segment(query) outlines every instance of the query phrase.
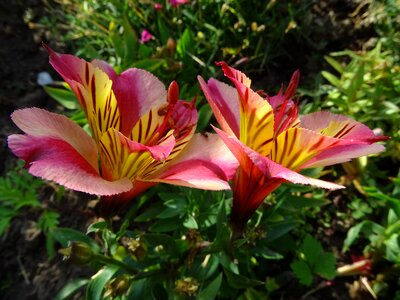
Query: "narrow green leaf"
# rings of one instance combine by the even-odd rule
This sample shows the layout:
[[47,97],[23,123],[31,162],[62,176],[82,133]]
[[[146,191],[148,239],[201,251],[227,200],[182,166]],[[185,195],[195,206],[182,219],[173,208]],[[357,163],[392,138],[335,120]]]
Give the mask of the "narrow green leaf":
[[72,241],[78,241],[83,242],[89,245],[93,251],[97,253],[100,252],[100,248],[96,242],[92,239],[81,232],[69,228],[65,228],[59,227],[61,228],[55,228],[52,232],[52,233],[54,237],[63,247],[67,247],[69,242]]
[[88,283],[89,280],[87,279],[74,279],[65,285],[57,294],[54,298],[53,300],[62,300],[67,299],[72,296],[81,288]]
[[221,285],[222,281],[222,273],[220,273],[211,283],[198,294],[197,299],[200,300],[214,300],[217,295]]
[[321,73],[324,78],[331,84],[341,90],[342,90],[342,83],[339,78],[332,74],[326,71],[322,71]]
[[237,274],[234,273],[226,269],[224,269],[227,279],[229,285],[234,288],[244,289],[264,284],[264,282],[257,280],[251,279],[241,275]]
[[344,72],[344,69],[340,63],[341,62],[339,62],[333,58],[329,56],[324,56],[324,59],[337,71],[341,74]]
[[104,289],[107,283],[119,269],[119,267],[112,265],[107,265],[95,274],[89,282],[89,283],[86,290],[86,295],[85,299],[88,300],[99,300],[103,299],[102,294],[103,296]]
[[48,94],[59,103],[66,108],[72,110],[77,109],[80,107],[76,97],[72,91],[62,88],[48,86],[44,86],[44,89],[46,92]]

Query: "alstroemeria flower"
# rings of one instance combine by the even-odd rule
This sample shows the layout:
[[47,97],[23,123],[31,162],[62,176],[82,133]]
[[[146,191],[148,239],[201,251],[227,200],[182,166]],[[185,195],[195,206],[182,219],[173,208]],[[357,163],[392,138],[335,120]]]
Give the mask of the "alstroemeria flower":
[[238,164],[216,134],[203,135],[194,133],[197,121],[197,113],[193,102],[178,100],[179,92],[177,84],[173,82],[167,91],[162,83],[152,73],[139,69],[129,69],[118,75],[106,62],[95,60],[91,63],[71,55],[57,54],[48,48],[50,55],[50,63],[69,85],[77,97],[85,113],[93,136],[88,135],[83,129],[66,117],[37,108],[28,108],[15,111],[12,115],[12,120],[25,134],[11,135],[8,139],[8,145],[16,155],[26,161],[30,173],[41,178],[54,181],[70,189],[103,196],[119,194],[115,197],[104,197],[105,201],[120,203],[131,199],[149,187],[160,182],[212,190],[230,189],[227,181],[232,177]]
[[234,197],[231,221],[243,226],[255,211],[263,202],[265,197],[283,183],[288,182],[313,185],[328,189],[337,189],[343,187],[336,184],[304,176],[298,173],[301,169],[330,165],[347,161],[353,158],[379,152],[384,150],[384,146],[374,143],[387,138],[375,136],[369,128],[347,117],[326,112],[315,112],[298,119],[298,112],[297,103],[291,99],[295,93],[299,79],[299,71],[295,72],[285,93],[281,90],[278,95],[271,97],[261,95],[250,88],[251,80],[242,73],[224,63],[219,63],[226,77],[231,80],[235,88],[212,78],[207,83],[199,76],[201,87],[212,109],[221,128],[216,130],[220,137],[236,157],[240,164],[233,181],[233,193]]

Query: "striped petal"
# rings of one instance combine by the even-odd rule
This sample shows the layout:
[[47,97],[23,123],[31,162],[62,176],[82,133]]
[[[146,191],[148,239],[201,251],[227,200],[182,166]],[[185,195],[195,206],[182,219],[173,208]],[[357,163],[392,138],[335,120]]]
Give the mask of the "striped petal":
[[241,222],[246,222],[254,212],[263,202],[266,196],[277,188],[281,184],[288,181],[293,183],[318,186],[323,188],[332,189],[344,188],[342,186],[332,183],[304,176],[285,167],[258,153],[245,145],[235,138],[218,129],[215,129],[222,139],[238,160],[240,165],[233,183],[234,201],[232,215],[232,219]]
[[274,142],[269,158],[287,168],[293,170],[298,170],[302,169],[304,164],[323,151],[336,146],[340,144],[344,145],[348,145],[351,143],[330,137],[302,128],[296,128],[292,128],[281,133]]
[[267,155],[270,151],[274,135],[274,117],[273,110],[269,103],[249,87],[251,81],[241,73],[223,63],[221,63],[225,75],[233,82],[238,92],[240,103],[240,139],[244,144],[263,155]]
[[174,147],[175,143],[175,139],[172,131],[164,137],[164,140],[160,140],[158,145],[151,146],[147,146],[137,142],[133,141],[126,137],[121,133],[113,129],[111,129],[103,135],[100,142],[101,146],[100,152],[103,176],[109,179],[113,179],[126,177],[133,181],[147,174],[152,165],[159,162],[162,164],[167,159]]
[[113,86],[113,90],[117,99],[121,116],[121,126],[119,131],[124,135],[128,136],[134,126],[142,116],[149,113],[150,110],[157,111],[167,104],[167,92],[163,83],[152,74],[144,70],[133,68],[135,69],[129,69],[120,74],[114,81]]
[[214,134],[195,134],[192,138],[189,143],[179,155],[150,179],[147,181],[159,182],[204,189],[216,190],[229,189],[229,185],[227,181],[231,179],[237,167],[237,162],[235,158],[229,151],[221,140]]
[[201,88],[221,128],[226,132],[232,135],[239,137],[240,131],[239,132],[240,111],[237,91],[235,88],[228,85],[212,78],[206,83],[201,76],[198,76]]
[[50,63],[69,85],[76,95],[86,115],[93,134],[94,139],[98,142],[103,134],[110,128],[114,128],[118,130],[120,127],[120,114],[117,101],[114,93],[112,89],[113,82],[103,70],[94,65],[72,55],[58,54],[53,51],[49,48],[47,48],[50,53]]
[[372,143],[388,139],[388,137],[380,136],[376,136],[373,131],[363,124],[343,115],[339,115],[328,112],[315,112],[302,117],[300,120],[300,127],[308,129],[329,136],[340,139],[345,139],[359,142]]
[[57,183],[71,189],[92,194],[101,195],[110,195],[117,194],[128,191],[132,188],[132,182],[126,178],[124,178],[114,181],[108,181],[102,178],[97,171],[75,148],[65,141],[51,137],[24,135],[11,135],[8,139],[8,145],[17,156],[25,160],[31,174]]
[[91,166],[98,173],[98,154],[96,146],[92,138],[79,126],[65,116],[49,112],[45,110],[37,108],[28,108],[24,109],[16,110],[11,116],[14,123],[23,131],[27,134],[36,137],[40,137],[57,139],[65,142],[71,145]]

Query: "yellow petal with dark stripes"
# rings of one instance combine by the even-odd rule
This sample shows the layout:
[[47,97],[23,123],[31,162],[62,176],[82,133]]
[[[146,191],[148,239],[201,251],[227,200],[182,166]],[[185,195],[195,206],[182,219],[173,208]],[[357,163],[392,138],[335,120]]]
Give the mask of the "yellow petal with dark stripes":
[[292,128],[281,133],[274,142],[269,158],[289,169],[297,171],[308,161],[322,151],[334,146],[341,142],[340,140],[326,136],[320,134],[303,128],[299,128]]
[[273,110],[269,103],[259,95],[249,88],[243,86],[242,90],[239,94],[241,104],[240,107],[240,141],[249,147],[263,155],[268,155],[271,150],[274,134],[274,117]]
[[82,85],[78,84],[78,96],[82,104],[95,140],[99,142],[103,134],[110,128],[119,129],[120,118],[117,101],[112,88],[112,82],[109,78],[108,75],[98,68],[95,67],[91,64],[86,62],[83,76]]
[[[130,137],[131,139],[140,143],[148,145],[150,140],[154,140],[154,135],[159,127],[161,126],[164,121],[165,116],[166,112],[163,112],[167,109],[167,105],[164,107],[158,107],[150,109],[146,114],[144,114],[134,126]],[[152,141],[155,142],[157,141]]]

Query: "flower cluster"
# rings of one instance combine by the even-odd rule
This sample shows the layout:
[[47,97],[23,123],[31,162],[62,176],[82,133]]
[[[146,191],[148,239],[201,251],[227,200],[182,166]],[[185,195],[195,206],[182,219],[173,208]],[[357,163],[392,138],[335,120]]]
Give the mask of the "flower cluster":
[[179,99],[179,89],[176,82],[172,82],[167,90],[153,74],[140,69],[129,69],[118,75],[108,63],[97,60],[89,62],[71,55],[57,54],[46,46],[50,54],[50,63],[69,85],[76,96],[87,118],[91,135],[66,117],[37,108],[28,108],[15,111],[12,116],[13,122],[25,133],[11,135],[8,139],[9,146],[14,153],[25,161],[30,173],[72,189],[102,196],[103,205],[111,209],[126,203],[156,183],[165,183],[211,190],[230,189],[228,181],[232,178],[233,204],[231,218],[232,224],[239,228],[243,226],[268,195],[284,182],[313,185],[329,189],[339,189],[340,185],[308,177],[299,173],[302,169],[344,162],[356,157],[381,152],[385,147],[374,143],[386,139],[377,136],[365,126],[347,117],[319,111],[299,118],[297,104],[294,98],[299,79],[299,72],[295,72],[286,91],[271,97],[265,94],[252,91],[249,77],[223,63],[219,63],[226,77],[233,83],[233,87],[212,78],[207,83],[199,76],[201,87],[212,109],[221,129],[215,128],[216,134],[195,134],[198,116],[194,103]]

